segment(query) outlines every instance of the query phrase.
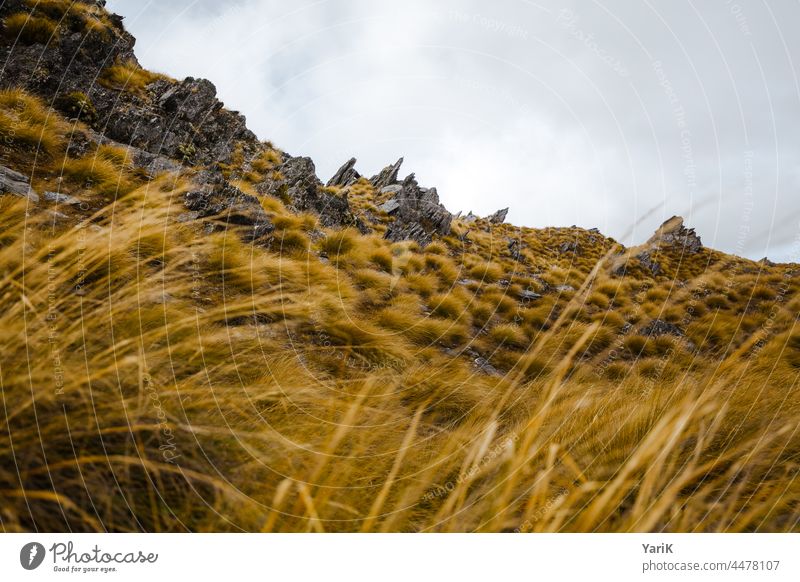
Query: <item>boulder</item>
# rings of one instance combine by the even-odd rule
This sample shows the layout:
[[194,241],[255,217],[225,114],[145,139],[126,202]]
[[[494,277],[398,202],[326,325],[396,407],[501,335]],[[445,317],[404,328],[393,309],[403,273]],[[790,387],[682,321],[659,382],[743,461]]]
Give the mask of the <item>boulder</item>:
[[36,203],[39,201],[39,196],[31,187],[28,177],[22,174],[4,166],[0,166],[0,193],[7,194],[29,199],[31,202]]

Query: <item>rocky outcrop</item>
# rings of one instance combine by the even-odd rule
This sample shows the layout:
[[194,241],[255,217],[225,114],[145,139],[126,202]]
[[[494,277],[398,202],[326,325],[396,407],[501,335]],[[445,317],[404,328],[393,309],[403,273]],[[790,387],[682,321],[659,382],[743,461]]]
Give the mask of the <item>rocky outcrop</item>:
[[[66,106],[61,110],[67,115],[78,116],[95,130],[86,136],[76,133],[69,146],[69,154],[78,157],[86,154],[94,143],[112,143],[130,146],[134,165],[152,178],[160,173],[201,167],[205,170],[195,177],[195,181],[209,180],[207,186],[187,198],[190,207],[202,206],[199,216],[226,212],[234,223],[242,222],[263,231],[264,219],[244,194],[225,180],[225,172],[240,159],[254,159],[267,148],[247,127],[245,117],[224,107],[211,81],[191,77],[177,81],[141,70],[133,51],[135,39],[125,31],[120,17],[106,14],[111,27],[104,31],[87,27],[80,17],[68,13],[59,22],[56,40],[47,44],[16,42],[0,35],[0,57],[5,65],[0,77],[0,87],[21,87],[42,97],[50,103],[71,103],[80,95],[80,108]],[[280,166],[256,186],[259,192],[282,197],[294,210],[316,212],[323,226],[354,226],[363,232],[369,231],[352,212],[346,197],[324,192],[310,158],[284,156]],[[16,13],[36,11],[36,4],[19,0],[8,0],[0,5],[0,18]],[[331,180],[331,186],[346,186],[359,178],[352,159]],[[122,66],[124,82],[114,84],[103,80],[111,65]],[[131,82],[129,72],[139,76],[139,81]],[[92,109],[91,117],[81,114],[88,108]]]
[[114,103],[113,110],[104,115],[108,108],[104,102],[92,101],[100,112],[99,130],[112,139],[134,146],[152,154],[161,155],[180,160],[189,165],[224,163],[230,162],[236,148],[240,147],[252,154],[260,145],[255,135],[247,128],[244,116],[226,109],[216,96],[216,87],[209,81],[190,77],[180,82],[161,79],[148,86],[152,99],[147,101],[134,98],[121,98]]
[[662,272],[662,267],[658,262],[652,255],[650,251],[643,251],[635,255],[635,258],[638,260],[642,267],[649,271],[654,277]]
[[403,162],[403,158],[401,156],[395,164],[386,167],[378,174],[369,179],[370,181],[375,189],[375,190],[380,191],[387,187],[394,186],[398,183],[398,176],[400,168]]
[[326,186],[331,187],[346,187],[357,181],[362,176],[355,170],[356,158],[352,158],[339,168],[339,169],[327,183]]
[[370,232],[360,219],[355,216],[351,210],[346,193],[340,195],[325,192],[321,182],[317,176],[313,161],[307,157],[289,157],[277,168],[280,179],[270,178],[257,186],[259,192],[281,198],[291,208],[299,212],[313,212],[319,215],[321,225],[328,227],[354,226],[362,233]]
[[577,241],[573,240],[562,243],[559,247],[558,251],[561,255],[566,254],[581,255],[581,249],[580,245]]
[[424,246],[431,242],[434,234],[449,235],[453,216],[440,202],[436,188],[425,188],[419,186],[413,173],[406,177],[401,184],[396,183],[396,178],[403,160],[400,158],[397,163],[386,168],[371,180],[374,187],[382,192],[392,192],[392,197],[380,207],[395,219],[387,228],[385,238],[392,241],[413,240]]
[[629,266],[638,262],[639,266],[650,273],[654,277],[664,273],[664,268],[658,259],[667,253],[681,261],[686,255],[697,254],[704,249],[700,238],[693,229],[686,228],[682,217],[674,216],[662,224],[648,241],[641,245],[634,247],[618,256],[611,270],[612,274],[616,276],[625,276],[628,272]]
[[[261,206],[257,198],[246,194],[223,179],[215,173],[206,171],[195,176],[195,181],[202,186],[198,189],[186,193],[184,203],[189,213],[182,219],[213,219],[233,226],[244,227],[244,236],[246,240],[258,241],[263,239],[274,230],[274,226],[271,222]],[[212,231],[215,227],[215,222],[207,222]]]
[[[80,95],[84,106],[81,110],[91,109],[91,116],[76,114],[68,107],[60,107],[66,116],[77,115],[100,133],[115,141],[136,147],[149,153],[186,161],[192,165],[230,161],[235,148],[241,145],[254,151],[259,145],[256,136],[246,128],[246,119],[236,112],[226,110],[216,96],[216,88],[208,80],[188,78],[180,82],[141,71],[146,80],[152,81],[143,88],[133,87],[133,82],[127,82],[117,87],[104,82],[104,74],[111,65],[123,65],[133,72],[140,69],[133,51],[135,39],[123,29],[121,18],[108,14],[109,27],[103,30],[88,26],[78,17],[68,13],[59,23],[58,38],[46,46],[37,43],[11,42],[4,38],[0,39],[0,58],[5,65],[0,78],[1,87],[21,87],[44,98],[55,105],[72,102],[69,96]],[[4,17],[20,11],[29,12],[36,3],[9,0],[0,5],[0,16]]]
[[699,252],[703,247],[700,237],[696,234],[694,229],[687,229],[684,225],[684,219],[679,216],[673,216],[662,224],[653,236],[647,241],[646,245],[651,248],[657,246],[668,246],[688,254],[694,254]]
[[20,173],[0,165],[0,194],[9,194],[30,200],[31,202],[36,203],[39,201],[39,196],[31,187],[29,180],[26,176]]
[[486,218],[491,224],[503,224],[506,220],[507,215],[509,211],[509,208],[505,208],[497,211],[491,215]]

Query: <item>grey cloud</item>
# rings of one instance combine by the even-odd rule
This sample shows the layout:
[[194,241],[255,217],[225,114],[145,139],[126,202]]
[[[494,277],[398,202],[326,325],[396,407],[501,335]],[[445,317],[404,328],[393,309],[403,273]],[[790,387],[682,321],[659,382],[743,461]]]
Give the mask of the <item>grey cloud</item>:
[[710,246],[752,257],[800,261],[795,252],[800,223],[796,137],[800,128],[800,94],[795,63],[800,56],[800,39],[791,30],[800,15],[798,3],[745,0],[658,3],[620,0],[607,3],[505,0],[492,3],[449,0],[443,2],[338,0],[291,3],[263,0],[144,3],[139,0],[112,0],[108,7],[126,16],[126,25],[138,37],[140,58],[145,65],[178,76],[206,76],[214,81],[227,105],[245,113],[254,131],[293,153],[311,154],[324,178],[353,154],[366,174],[403,155],[424,184],[436,185],[447,207],[485,213],[511,205],[510,221],[530,226],[567,225],[597,226],[618,239],[655,206],[659,210],[640,223],[624,242],[643,241],[666,216],[683,213]]

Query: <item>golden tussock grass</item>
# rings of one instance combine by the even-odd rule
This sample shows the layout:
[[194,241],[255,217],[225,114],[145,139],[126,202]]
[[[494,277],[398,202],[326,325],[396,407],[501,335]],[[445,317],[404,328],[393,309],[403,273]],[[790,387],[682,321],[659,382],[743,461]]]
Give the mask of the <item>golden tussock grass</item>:
[[134,62],[128,61],[123,62],[118,62],[104,69],[98,80],[101,85],[108,88],[120,91],[124,91],[141,96],[145,95],[147,86],[152,83],[160,79],[166,79],[164,75],[154,73],[142,68]]
[[[192,187],[189,179],[165,175],[147,183],[132,175],[125,152],[103,147],[81,159],[66,158],[48,170],[83,189],[92,209],[58,226],[43,213],[26,213],[25,201],[0,195],[0,300],[2,413],[0,423],[0,522],[4,531],[687,531],[797,531],[800,518],[800,397],[800,334],[796,322],[797,297],[757,292],[765,307],[739,314],[727,296],[725,309],[708,307],[708,296],[721,296],[729,279],[710,268],[704,275],[715,288],[706,296],[691,285],[672,293],[666,280],[614,279],[607,271],[608,241],[592,246],[585,231],[570,238],[565,230],[525,231],[520,235],[537,254],[577,235],[587,254],[574,264],[518,266],[497,251],[502,228],[477,234],[470,249],[442,241],[432,251],[335,228],[312,240],[313,218],[290,214],[278,200],[261,200],[290,249],[244,242],[233,230],[209,233],[199,223],[175,221],[182,195]],[[687,337],[644,337],[637,328],[668,308]],[[519,290],[540,279],[543,296],[529,304],[518,299]],[[123,176],[125,192],[109,199],[106,189]],[[39,114],[34,127],[56,127]],[[615,308],[618,295],[630,297],[624,307]],[[463,285],[464,272],[479,285]]]

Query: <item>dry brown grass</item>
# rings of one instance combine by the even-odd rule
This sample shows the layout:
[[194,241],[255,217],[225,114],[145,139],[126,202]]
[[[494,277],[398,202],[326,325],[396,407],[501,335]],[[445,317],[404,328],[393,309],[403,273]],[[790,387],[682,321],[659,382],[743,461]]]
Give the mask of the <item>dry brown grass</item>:
[[[519,232],[532,260],[522,268],[503,252],[506,225],[476,233],[470,247],[444,239],[424,250],[413,244],[394,244],[346,228],[312,237],[314,217],[289,213],[278,199],[262,199],[279,235],[265,247],[244,243],[233,230],[206,234],[201,225],[174,220],[189,179],[164,176],[147,183],[135,177],[125,150],[103,147],[78,160],[64,155],[59,131],[64,122],[21,94],[2,93],[0,103],[22,102],[33,112],[32,131],[50,130],[53,162],[38,179],[66,176],[65,188],[80,188],[92,208],[59,226],[13,197],[0,196],[0,300],[2,412],[0,426],[0,522],[4,531],[585,531],[797,531],[800,517],[800,438],[798,434],[800,357],[796,285],[781,298],[777,287],[793,267],[775,266],[771,279],[749,275],[751,303],[723,295],[730,276],[713,266],[676,292],[671,279],[614,278],[607,267],[610,243],[564,229]],[[667,309],[688,338],[640,336],[639,327]],[[550,249],[578,237],[584,253],[571,263]],[[526,304],[518,292],[531,285],[545,296]],[[708,297],[725,297],[725,306],[709,307]],[[18,154],[23,142],[5,146]]]
[[125,91],[137,95],[142,96],[146,95],[146,89],[148,85],[160,79],[166,79],[164,75],[151,72],[142,68],[137,64],[133,62],[118,62],[106,68],[102,73],[98,80],[101,85],[108,88],[120,91]]

